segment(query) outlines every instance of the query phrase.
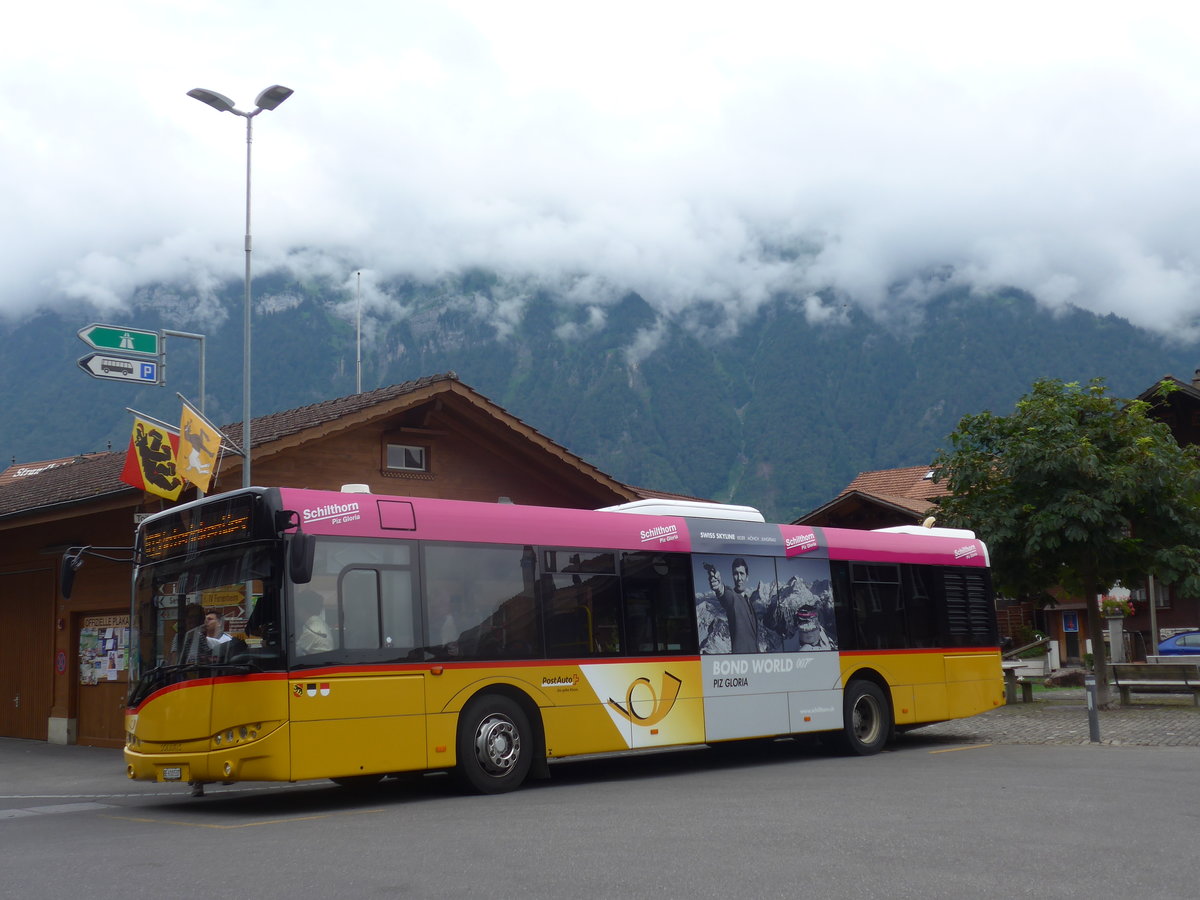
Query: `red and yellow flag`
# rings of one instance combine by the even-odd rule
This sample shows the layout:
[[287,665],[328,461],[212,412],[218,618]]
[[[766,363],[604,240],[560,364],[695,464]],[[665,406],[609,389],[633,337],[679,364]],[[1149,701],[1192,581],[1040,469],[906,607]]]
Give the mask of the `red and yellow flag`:
[[182,491],[184,480],[177,471],[176,454],[180,437],[167,429],[136,417],[123,470],[120,477],[123,482],[169,500],[176,500]]
[[185,402],[183,406],[180,424],[180,436],[178,466],[178,471],[181,476],[198,487],[202,491],[207,492],[216,466],[217,455],[221,442],[220,433],[200,414]]

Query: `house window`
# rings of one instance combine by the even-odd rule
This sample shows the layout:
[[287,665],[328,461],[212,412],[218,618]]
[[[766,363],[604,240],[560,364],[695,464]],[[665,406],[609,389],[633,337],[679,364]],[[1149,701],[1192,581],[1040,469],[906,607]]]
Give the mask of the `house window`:
[[1162,609],[1170,608],[1170,586],[1159,582],[1154,582],[1154,594],[1155,608]]
[[[1170,598],[1170,586],[1159,582],[1154,582],[1154,595],[1155,607],[1158,609],[1167,609],[1171,607]],[[1145,586],[1144,587],[1131,591],[1131,599],[1138,602],[1147,602],[1149,593]]]
[[428,448],[424,446],[388,443],[385,452],[385,468],[390,471],[413,472],[429,472],[429,459]]

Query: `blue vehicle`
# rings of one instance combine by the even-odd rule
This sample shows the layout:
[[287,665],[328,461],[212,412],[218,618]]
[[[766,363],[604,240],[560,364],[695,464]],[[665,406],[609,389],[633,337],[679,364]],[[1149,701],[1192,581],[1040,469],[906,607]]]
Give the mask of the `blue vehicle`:
[[1192,631],[1174,635],[1158,644],[1158,655],[1193,655],[1200,656],[1200,631]]

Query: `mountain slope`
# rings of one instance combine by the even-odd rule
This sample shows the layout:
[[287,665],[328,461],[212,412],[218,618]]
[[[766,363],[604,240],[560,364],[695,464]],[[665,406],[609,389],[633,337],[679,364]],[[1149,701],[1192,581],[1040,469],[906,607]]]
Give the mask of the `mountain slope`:
[[[367,318],[363,357],[363,389],[447,370],[600,468],[631,484],[760,506],[770,519],[789,520],[828,500],[861,470],[926,463],[964,414],[987,408],[1004,413],[1038,376],[1082,380],[1103,375],[1117,396],[1133,396],[1169,372],[1187,378],[1200,360],[1196,347],[1173,346],[1116,318],[1076,311],[1052,316],[1019,291],[982,296],[954,290],[885,323],[847,305],[822,324],[809,323],[797,298],[780,297],[734,323],[722,309],[697,307],[666,317],[632,293],[603,311],[569,304],[541,288],[518,292],[494,276],[476,271],[439,285],[393,285],[401,312],[387,319]],[[231,284],[224,299],[227,317],[216,325],[187,320],[187,309],[175,303],[166,314],[147,299],[122,315],[72,308],[1,326],[0,382],[8,402],[0,422],[0,454],[22,462],[126,445],[131,422],[126,406],[171,422],[178,418],[176,391],[198,401],[199,342],[169,337],[165,387],[91,380],[74,363],[89,350],[74,333],[89,322],[205,333],[206,411],[218,424],[241,419],[241,286]],[[347,297],[321,284],[297,284],[270,275],[256,280],[253,395],[255,415],[352,393],[355,385],[355,325],[333,312]]]

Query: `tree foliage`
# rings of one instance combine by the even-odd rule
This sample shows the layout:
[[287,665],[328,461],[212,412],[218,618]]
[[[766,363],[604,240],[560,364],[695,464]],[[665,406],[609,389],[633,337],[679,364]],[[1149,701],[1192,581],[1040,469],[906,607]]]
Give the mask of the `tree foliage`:
[[[974,529],[990,546],[997,589],[1007,596],[1044,599],[1055,586],[1091,599],[1117,582],[1138,586],[1148,574],[1191,592],[1200,590],[1200,455],[1195,447],[1180,447],[1164,424],[1148,416],[1149,404],[1109,397],[1102,378],[1084,384],[1047,379],[1037,381],[1008,417],[985,412],[964,417],[950,438],[952,449],[941,451],[934,462],[934,478],[945,482],[951,493],[942,503],[945,520]],[[1106,695],[1107,665],[1098,617],[1090,606],[1089,626],[1096,663],[1097,682]]]

